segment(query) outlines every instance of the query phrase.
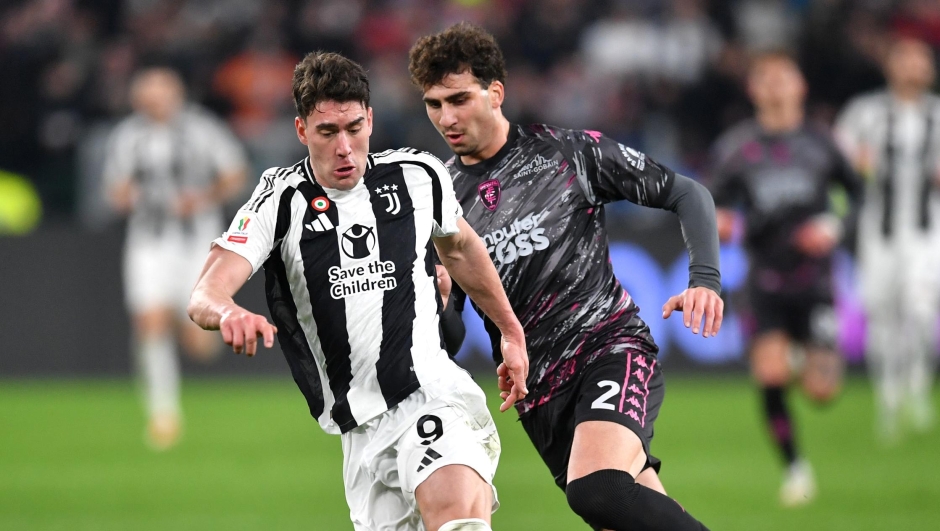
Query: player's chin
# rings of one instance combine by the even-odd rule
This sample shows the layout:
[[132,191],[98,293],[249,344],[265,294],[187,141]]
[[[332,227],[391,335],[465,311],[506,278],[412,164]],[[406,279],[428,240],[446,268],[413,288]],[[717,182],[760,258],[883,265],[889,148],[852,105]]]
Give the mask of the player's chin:
[[475,147],[476,146],[472,147],[465,143],[458,144],[450,144],[451,149],[456,155],[461,156],[473,155],[476,151]]

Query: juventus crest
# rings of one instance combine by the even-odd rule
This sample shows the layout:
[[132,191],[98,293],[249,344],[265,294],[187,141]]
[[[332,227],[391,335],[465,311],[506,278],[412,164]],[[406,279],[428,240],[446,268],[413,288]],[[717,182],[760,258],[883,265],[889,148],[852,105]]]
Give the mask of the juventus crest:
[[388,214],[395,215],[401,211],[401,203],[397,191],[399,186],[395,184],[389,185],[388,184],[376,188],[375,193],[389,202],[385,210]]

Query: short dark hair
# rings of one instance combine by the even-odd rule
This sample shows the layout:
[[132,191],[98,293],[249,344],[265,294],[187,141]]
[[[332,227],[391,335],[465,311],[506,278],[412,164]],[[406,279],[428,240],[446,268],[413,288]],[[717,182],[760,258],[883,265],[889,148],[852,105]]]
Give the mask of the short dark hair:
[[797,70],[801,70],[799,61],[795,54],[786,48],[768,48],[753,53],[749,59],[748,68],[751,72],[759,65],[763,63],[776,61],[787,62],[791,63]]
[[505,82],[506,74],[504,57],[493,36],[480,27],[466,22],[462,22],[446,29],[439,33],[423,37],[417,41],[410,51],[409,71],[413,83],[424,91],[439,82],[448,75],[469,72],[486,88],[494,81]]
[[295,107],[300,117],[305,120],[318,104],[325,101],[348,102],[361,102],[365,107],[369,106],[370,91],[367,75],[361,65],[339,54],[318,51],[309,53],[296,65],[293,76],[292,91]]

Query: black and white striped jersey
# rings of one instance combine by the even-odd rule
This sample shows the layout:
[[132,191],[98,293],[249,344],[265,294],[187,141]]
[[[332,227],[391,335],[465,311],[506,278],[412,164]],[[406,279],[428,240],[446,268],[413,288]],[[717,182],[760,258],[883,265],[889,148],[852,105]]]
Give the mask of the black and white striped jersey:
[[858,96],[849,102],[835,123],[835,134],[846,153],[866,179],[866,198],[859,221],[860,244],[864,245],[875,240],[911,242],[915,245],[940,245],[940,191],[935,183],[940,161],[940,98],[933,94],[925,94],[916,102],[901,102],[885,89]]
[[248,259],[254,271],[264,265],[268,304],[282,350],[313,415],[327,433],[344,433],[393,407],[425,383],[435,380],[443,364],[453,364],[443,347],[439,327],[440,299],[436,288],[431,238],[456,234],[461,213],[448,172],[437,158],[427,153],[404,149],[369,155],[365,175],[353,189],[345,191],[324,188],[315,181],[308,158],[289,168],[267,169],[249,201],[240,209],[228,231],[213,242]]
[[169,123],[158,123],[137,112],[119,123],[111,133],[103,172],[105,183],[111,186],[127,180],[133,181],[140,191],[140,197],[129,220],[130,233],[162,234],[181,225],[192,225],[198,235],[217,234],[223,223],[221,205],[214,205],[199,212],[186,222],[178,217],[174,210],[181,196],[187,193],[204,193],[214,185],[221,173],[239,171],[246,166],[246,158],[241,145],[225,124],[199,105],[186,105]]

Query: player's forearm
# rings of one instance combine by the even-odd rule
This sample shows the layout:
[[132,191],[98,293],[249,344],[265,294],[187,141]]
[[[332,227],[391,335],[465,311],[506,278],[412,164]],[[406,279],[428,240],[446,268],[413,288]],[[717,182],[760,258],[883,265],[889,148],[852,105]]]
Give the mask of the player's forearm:
[[191,296],[187,310],[190,317],[196,324],[207,330],[218,330],[223,317],[241,308],[233,301],[233,296],[251,275],[251,266],[244,258],[218,246],[213,246]]
[[187,310],[192,321],[204,329],[209,330],[219,330],[221,319],[238,308],[231,296],[227,295],[222,287],[200,282],[193,292]]
[[683,237],[690,256],[689,272],[690,276],[690,287],[707,287],[720,294],[721,289],[719,236],[714,201],[706,188],[693,180],[677,174],[675,182],[664,203],[664,208],[674,212],[679,216]]
[[524,332],[516,317],[506,296],[497,272],[482,241],[474,234],[462,238],[459,244],[449,249],[441,249],[440,259],[452,277],[476,304],[493,322],[500,330],[505,337],[524,338]]

